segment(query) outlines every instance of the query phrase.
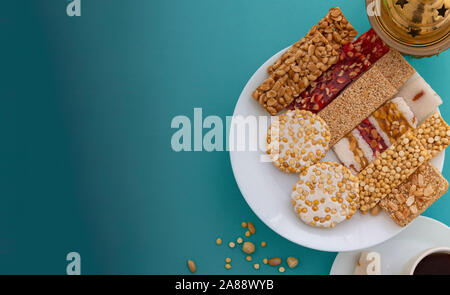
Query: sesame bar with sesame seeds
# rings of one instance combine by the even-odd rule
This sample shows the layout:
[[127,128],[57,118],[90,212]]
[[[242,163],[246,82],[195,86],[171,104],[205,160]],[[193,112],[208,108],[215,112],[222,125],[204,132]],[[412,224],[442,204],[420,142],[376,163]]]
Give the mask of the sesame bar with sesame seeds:
[[385,196],[389,194],[415,172],[418,167],[431,159],[431,156],[417,138],[411,130],[403,135],[390,147],[384,152],[374,161],[365,168],[358,176],[360,182],[359,205],[360,211],[364,213],[377,205]]
[[350,85],[335,99],[326,107],[319,112],[319,116],[325,121],[330,129],[331,135],[331,140],[330,145],[332,146],[348,133],[372,113],[387,101],[393,97],[397,91],[384,76],[380,72],[377,64],[375,64],[357,80]]
[[381,72],[385,77],[398,91],[412,76],[416,72],[414,68],[409,64],[397,50],[392,49],[376,62]]
[[415,135],[431,155],[433,157],[440,153],[449,145],[450,141],[450,127],[443,119],[440,114],[436,112],[421,124],[418,128],[413,131]]
[[343,221],[352,217],[357,210],[358,188],[358,179],[345,167],[337,163],[327,162],[320,162],[308,168],[300,173],[300,179],[294,187],[291,196],[292,200],[292,204],[297,215],[304,223],[312,226],[324,228],[332,228]]
[[326,124],[320,117],[310,112],[302,110],[292,110],[280,115],[272,122],[267,135],[267,153],[270,157],[274,165],[284,172],[289,173],[299,173],[306,167],[315,163],[325,156],[329,147],[330,133]]
[[385,211],[398,225],[403,227],[407,225],[421,214],[445,193],[448,189],[448,182],[436,168],[429,163],[425,163],[418,168],[415,173],[410,176],[407,181],[403,183],[382,200],[381,199],[380,205]]
[[252,97],[260,103],[270,115],[275,115],[279,112],[287,107],[302,92],[325,71],[331,66],[337,62],[338,54],[320,32],[314,30],[311,34],[297,42],[298,49],[294,50],[288,50],[281,58],[281,63],[275,70],[274,66],[278,64],[280,60],[273,66],[269,67],[270,76],[252,93]]

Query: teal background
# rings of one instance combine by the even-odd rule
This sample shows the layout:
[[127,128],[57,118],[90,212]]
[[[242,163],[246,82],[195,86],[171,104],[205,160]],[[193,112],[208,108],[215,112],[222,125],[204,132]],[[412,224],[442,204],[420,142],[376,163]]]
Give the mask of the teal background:
[[[291,243],[267,228],[251,211],[241,195],[234,179],[227,152],[172,152],[170,142],[174,130],[170,128],[171,119],[178,114],[193,117],[193,107],[203,107],[203,116],[217,115],[223,118],[232,113],[240,92],[254,71],[272,55],[301,37],[333,6],[338,5],[360,33],[369,29],[363,1],[347,0],[334,1],[326,0],[158,0],[82,0],[82,16],[70,18],[65,13],[66,0],[2,0],[0,7],[0,76],[0,121],[2,141],[0,145],[0,274],[65,274],[65,255],[71,251],[80,252],[82,259],[82,274],[187,274],[186,259],[196,260],[199,274],[276,274],[277,270],[264,265],[256,272],[239,249],[229,249],[225,244],[245,234],[239,223],[253,221],[258,233],[250,239],[256,242],[267,241],[268,247],[256,251],[254,258],[260,262],[266,256],[298,256],[300,266],[287,274],[327,274],[336,254],[311,250]],[[408,60],[442,97],[445,102],[450,92],[449,78],[450,50],[437,57]],[[450,197],[444,196],[426,214],[450,225]],[[450,121],[450,104],[446,102],[441,109],[442,115]],[[225,257],[233,258],[231,271],[224,270]],[[446,161],[443,174],[448,178],[450,163]],[[223,246],[214,245],[217,236],[224,240]]]

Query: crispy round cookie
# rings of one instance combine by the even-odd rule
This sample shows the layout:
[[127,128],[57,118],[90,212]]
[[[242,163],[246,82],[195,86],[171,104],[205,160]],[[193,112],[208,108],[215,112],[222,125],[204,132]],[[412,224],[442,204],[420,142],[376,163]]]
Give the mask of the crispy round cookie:
[[324,157],[329,148],[330,136],[329,129],[323,119],[309,111],[295,109],[288,111],[275,118],[270,127],[267,136],[267,152],[275,166],[281,170],[288,173],[299,173],[305,168],[317,162]]
[[357,204],[359,188],[357,177],[353,176],[349,169],[337,163],[327,162],[321,162],[309,167],[300,173],[300,179],[294,187],[291,195],[292,199],[292,204],[297,215],[304,223],[312,226],[326,228],[332,228],[337,224],[352,217],[357,209]]

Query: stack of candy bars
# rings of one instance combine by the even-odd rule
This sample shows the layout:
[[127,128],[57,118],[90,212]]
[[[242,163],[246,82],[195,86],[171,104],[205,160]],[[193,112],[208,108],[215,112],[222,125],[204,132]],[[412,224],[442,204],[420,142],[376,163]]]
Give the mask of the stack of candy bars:
[[[448,183],[429,161],[450,144],[450,128],[435,110],[443,103],[440,98],[399,52],[386,46],[372,28],[354,41],[357,32],[336,6],[301,39],[294,44],[272,65],[267,70],[269,77],[251,94],[269,114],[275,115],[284,110],[308,111],[317,114],[326,124],[324,131],[329,132],[329,144],[339,159],[359,181],[359,195],[357,206],[362,213],[381,208],[400,226],[405,226],[447,191]],[[294,170],[302,175],[303,166],[298,164]],[[298,140],[288,146],[295,152]],[[340,188],[340,193],[344,193],[346,188]],[[324,222],[329,219],[324,215]],[[291,159],[285,156],[286,162]],[[303,214],[303,209],[297,214]]]

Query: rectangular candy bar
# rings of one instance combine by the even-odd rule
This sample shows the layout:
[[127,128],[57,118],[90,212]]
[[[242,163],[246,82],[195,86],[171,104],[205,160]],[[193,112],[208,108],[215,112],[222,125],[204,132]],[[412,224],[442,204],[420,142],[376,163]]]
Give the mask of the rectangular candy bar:
[[439,96],[421,76],[416,72],[400,89],[397,95],[403,97],[408,105],[414,113],[417,119],[419,124],[426,120],[431,114],[435,112],[438,107],[442,104],[442,100]]
[[340,161],[354,173],[357,174],[375,159],[403,134],[416,127],[416,120],[412,112],[406,103],[400,96],[387,102],[372,114],[372,115],[365,119],[348,134],[336,143],[332,148]]
[[388,46],[381,40],[372,28],[363,34],[353,43],[357,51],[364,55],[372,64],[376,62],[390,50]]
[[370,164],[358,175],[360,182],[359,205],[359,209],[364,213],[377,205],[383,198],[389,194],[408,178],[420,166],[431,159],[431,156],[426,149],[414,135],[412,131],[409,131],[401,136],[397,141]]
[[352,43],[348,43],[343,46],[339,56],[338,62],[324,73],[314,82],[297,98],[289,105],[288,109],[294,109],[294,108],[311,111],[311,112],[316,113],[326,106],[340,94],[342,90],[369,68],[370,64],[363,55],[356,51]]
[[418,168],[415,173],[410,176],[407,181],[403,183],[397,188],[392,190],[390,194],[380,201],[380,205],[393,220],[399,225],[404,227],[421,214],[445,193],[448,188],[448,183],[438,170],[429,163],[425,163]]
[[328,40],[335,50],[340,50],[342,46],[350,42],[355,38],[358,33],[345,17],[339,7],[332,7],[323,19],[319,21],[318,25],[318,29],[323,36]]
[[302,92],[325,71],[331,66],[337,62],[338,54],[319,31],[315,31],[309,36],[304,38],[295,44],[299,45],[297,50],[288,51],[288,56],[284,56],[282,64],[273,71],[269,78],[264,81],[252,94],[253,98],[259,102],[271,115],[275,115],[280,111],[285,108]]
[[416,71],[403,57],[397,50],[392,49],[376,62],[381,72],[390,83],[398,90],[407,82]]
[[357,80],[350,85],[335,99],[326,107],[319,112],[319,116],[323,118],[329,127],[331,134],[331,140],[330,145],[332,146],[343,137],[350,132],[360,123],[388,100],[392,98],[397,91],[383,75],[379,71],[377,64],[375,64]]
[[414,131],[415,136],[419,139],[421,143],[433,157],[437,155],[442,151],[449,145],[450,141],[450,127],[443,119],[440,114],[436,112],[426,120],[416,129]]

